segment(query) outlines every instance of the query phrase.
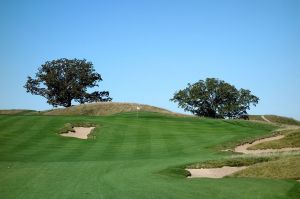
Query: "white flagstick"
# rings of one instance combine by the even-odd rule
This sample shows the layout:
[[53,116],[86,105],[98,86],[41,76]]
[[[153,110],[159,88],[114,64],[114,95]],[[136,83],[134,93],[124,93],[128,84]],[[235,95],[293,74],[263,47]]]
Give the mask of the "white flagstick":
[[140,107],[138,106],[136,107],[137,111],[137,119],[139,117],[138,112],[139,114]]

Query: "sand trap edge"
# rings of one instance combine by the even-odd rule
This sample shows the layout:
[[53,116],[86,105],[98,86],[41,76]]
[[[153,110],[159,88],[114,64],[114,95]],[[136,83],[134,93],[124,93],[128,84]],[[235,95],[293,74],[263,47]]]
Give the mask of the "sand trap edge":
[[88,139],[88,135],[92,132],[92,130],[96,128],[97,127],[73,127],[74,131],[75,132],[70,131],[67,133],[60,134],[61,136],[68,137],[72,137],[80,139]]
[[230,175],[234,173],[245,169],[249,167],[245,166],[239,167],[235,167],[223,166],[225,167],[217,168],[211,168],[205,169],[207,168],[195,169],[185,169],[190,172],[191,176],[187,177],[190,178],[222,178],[226,176]]

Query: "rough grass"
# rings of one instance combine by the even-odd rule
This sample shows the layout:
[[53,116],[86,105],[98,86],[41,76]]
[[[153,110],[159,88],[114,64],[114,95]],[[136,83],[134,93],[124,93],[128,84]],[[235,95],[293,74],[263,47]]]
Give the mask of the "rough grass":
[[296,129],[298,130],[294,130],[286,132],[285,133],[285,137],[279,140],[277,140],[261,143],[257,145],[248,148],[252,150],[261,149],[276,149],[287,148],[300,147],[300,129]]
[[237,167],[248,166],[248,168],[235,173],[230,176],[233,177],[248,177],[255,178],[286,179],[293,179],[300,180],[300,157],[299,153],[285,153],[287,154],[282,154],[259,156],[253,156],[233,157],[224,159],[210,160],[192,164],[186,167],[190,169],[213,168],[220,168],[224,166]]
[[[300,125],[300,121],[296,120],[295,119],[281,116],[271,115],[264,115],[264,117],[270,121],[270,122],[279,124],[290,125]],[[262,119],[261,115],[250,115],[249,118],[251,120],[264,122],[266,121]]]
[[36,112],[34,110],[18,109],[9,109],[7,110],[0,110],[0,115],[24,115]]
[[160,171],[156,174],[159,174],[165,177],[165,176],[172,177],[177,177],[181,178],[183,177],[185,178],[191,176],[191,173],[190,172],[186,170],[186,165],[179,165],[171,167],[170,167],[166,169]]
[[300,121],[296,120],[292,118],[285,117],[273,115],[265,115],[266,118],[272,122],[275,123],[290,125],[300,125]]
[[264,119],[260,116],[262,115],[249,115],[249,120],[251,120],[265,122],[265,120],[262,120]]
[[300,156],[294,156],[290,157],[285,157],[272,161],[265,162],[260,164],[254,165],[244,170],[238,172],[232,175],[232,176],[237,177],[245,177],[262,178],[283,179],[292,179],[299,180],[300,178]]
[[[148,113],[142,112],[137,119],[135,112],[102,117],[78,116],[42,116],[0,115],[0,197],[7,199],[49,198],[53,199],[70,198],[176,198],[252,199],[254,191],[256,199],[275,198],[288,199],[299,198],[298,191],[299,185],[292,181],[263,179],[239,178],[227,178],[218,180],[210,179],[186,179],[183,167],[177,165],[186,165],[207,160],[227,158],[227,154],[215,150],[217,146],[227,143],[239,142],[244,139],[248,139],[269,134],[273,127],[266,125],[258,126],[241,122],[230,123],[219,120],[172,117],[161,114]],[[94,130],[97,139],[87,141],[60,136],[56,133],[67,123],[72,123],[85,122],[101,125],[101,129]]]
[[132,103],[126,103],[106,102],[102,102],[100,103],[93,103],[74,106],[66,108],[55,109],[47,111],[42,114],[47,115],[79,115],[100,116],[112,115],[115,114],[129,112],[137,112],[137,107],[141,108],[140,109],[139,112],[153,112],[177,116],[189,116],[187,115],[172,112],[165,109],[147,105]]
[[242,157],[235,157],[224,159],[210,160],[193,164],[192,165],[188,165],[187,168],[192,169],[211,168],[220,168],[224,166],[236,167],[247,166],[263,162],[266,162],[271,161],[279,158],[275,156],[261,156],[263,157],[255,156],[252,157],[246,156]]
[[70,123],[66,123],[63,127],[59,129],[58,134],[62,134],[70,132],[68,131],[75,132],[73,128],[74,126]]

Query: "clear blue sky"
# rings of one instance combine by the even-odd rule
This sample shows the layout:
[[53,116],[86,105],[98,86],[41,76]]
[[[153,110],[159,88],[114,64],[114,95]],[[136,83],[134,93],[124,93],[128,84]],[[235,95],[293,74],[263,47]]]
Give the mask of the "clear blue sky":
[[104,81],[100,85],[100,90],[109,90],[114,101],[143,103],[162,107],[176,111],[181,111],[176,104],[169,101],[175,91],[185,87],[187,83],[210,77],[216,77],[233,84],[238,88],[250,89],[261,98],[259,105],[251,110],[250,114],[277,114],[300,119],[300,0],[224,0],[220,1],[210,0],[168,0],[129,1],[125,0],[97,1],[54,0],[44,1],[26,1],[0,0],[0,109],[21,108],[41,110],[51,108],[43,97],[28,95],[23,87],[27,75],[34,75],[38,67],[46,61],[61,58],[84,58],[93,62],[96,69],[103,77]]

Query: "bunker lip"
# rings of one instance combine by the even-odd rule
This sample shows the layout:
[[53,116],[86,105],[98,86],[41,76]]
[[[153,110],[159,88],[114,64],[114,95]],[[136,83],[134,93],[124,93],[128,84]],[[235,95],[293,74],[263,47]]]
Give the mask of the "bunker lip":
[[[285,135],[278,135],[276,136],[270,137],[254,141],[253,143],[248,143],[237,146],[234,148],[234,152],[236,152],[246,154],[259,154],[266,153],[281,152],[285,152],[296,151],[300,150],[300,147],[292,147],[294,148],[289,147],[278,149],[263,149],[251,150],[247,148],[260,144],[261,143],[262,143],[270,141],[279,140],[285,137]],[[289,130],[295,130],[300,129],[300,127],[299,126],[291,125],[282,125],[282,127],[281,128],[276,130],[278,132]],[[269,123],[274,123],[272,122],[263,116],[262,115],[262,119]]]
[[247,154],[254,154],[267,153],[280,152],[284,152],[300,150],[300,147],[290,148],[272,149],[267,149],[249,150],[248,148],[265,142],[277,140],[281,139],[285,137],[284,135],[279,135],[277,136],[271,137],[258,140],[250,144],[251,143],[247,143],[242,145],[237,146],[234,150],[236,152]]
[[247,166],[238,167],[234,167],[224,166],[221,168],[211,168],[207,169],[203,168],[199,169],[185,169],[191,173],[191,176],[187,178],[222,178],[226,176],[230,175],[238,171],[248,168]]
[[74,127],[74,132],[70,131],[67,133],[61,134],[61,136],[68,137],[72,137],[82,139],[87,139],[88,137],[88,136],[95,127]]

